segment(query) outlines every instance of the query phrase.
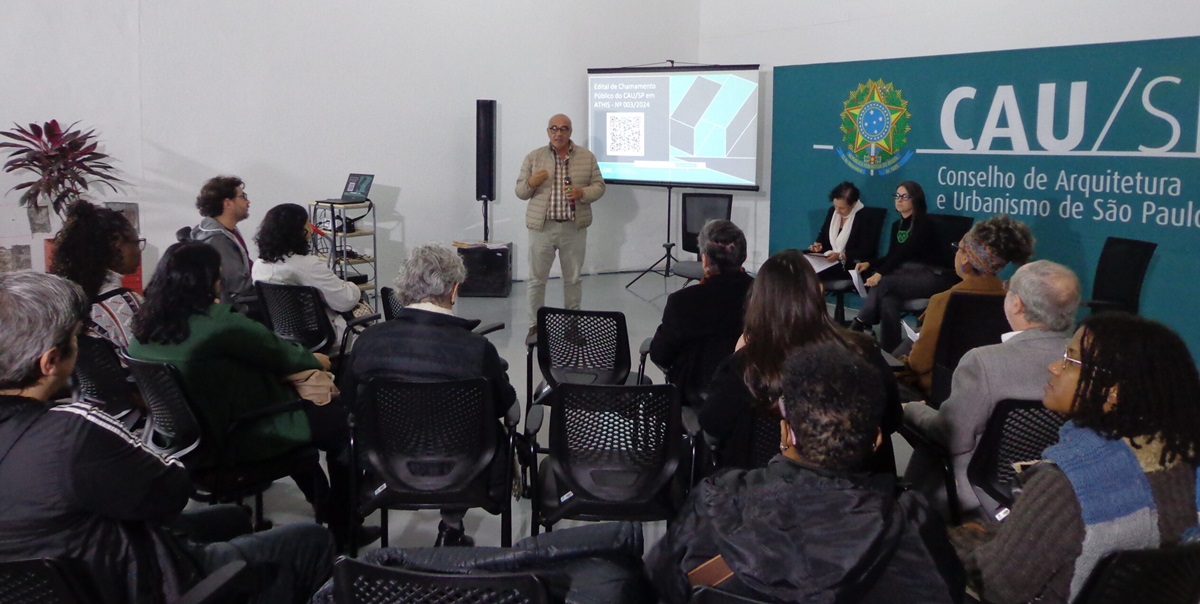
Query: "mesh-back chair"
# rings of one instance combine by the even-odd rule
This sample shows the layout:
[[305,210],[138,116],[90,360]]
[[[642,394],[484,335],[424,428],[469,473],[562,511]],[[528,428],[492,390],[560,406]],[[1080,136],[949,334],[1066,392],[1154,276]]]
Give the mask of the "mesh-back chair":
[[102,409],[111,416],[121,420],[128,428],[140,416],[136,399],[136,386],[130,381],[128,372],[121,364],[116,350],[107,339],[81,334],[78,337],[78,353],[73,372],[73,376],[81,394],[88,400],[102,404]]
[[1105,556],[1094,568],[1074,604],[1126,604],[1132,602],[1140,602],[1160,604],[1195,604],[1200,601],[1200,545],[1187,545],[1156,549],[1116,551]]
[[[260,281],[254,283],[263,312],[264,324],[283,339],[299,344],[310,351],[340,357],[344,356],[349,337],[354,329],[380,319],[379,315],[369,315],[348,320],[339,346],[334,327],[326,313],[326,306],[318,289],[310,286],[273,284]],[[333,355],[336,346],[337,355]]]
[[[955,246],[972,227],[974,223],[974,217],[945,214],[928,213],[926,216],[933,228],[938,258],[934,266],[944,271],[946,275],[955,276],[954,262],[955,252]],[[918,314],[924,311],[929,302],[929,298],[917,298],[904,301],[901,305],[902,312],[910,314]]]
[[511,573],[491,572],[484,574],[447,574],[417,571],[400,567],[375,565],[344,557],[337,561],[334,568],[334,597],[337,604],[547,604],[550,600],[545,587],[539,578],[529,573]]
[[[1041,459],[1044,449],[1057,442],[1059,429],[1065,421],[1065,417],[1045,408],[1040,401],[1007,399],[998,403],[989,418],[983,433],[968,466],[967,475],[970,483],[980,488],[1004,508],[1010,507],[1016,495],[1014,489],[1017,485],[1014,463]],[[948,493],[950,501],[958,501],[952,488]],[[996,510],[985,510],[994,515]]]
[[1001,335],[1011,330],[1004,309],[1005,295],[973,294],[956,292],[949,295],[935,348],[931,390],[929,404],[937,409],[949,397],[953,373],[964,355],[969,351],[977,347],[1001,343]]
[[699,258],[698,236],[700,231],[709,220],[718,219],[730,220],[733,200],[733,196],[729,194],[709,193],[683,193],[681,197],[681,231],[680,246],[682,250],[698,255],[696,260],[682,260],[676,262],[673,270],[676,275],[684,277],[689,281],[702,279],[705,271]]
[[[586,311],[543,307],[538,310],[538,331],[535,342],[537,361],[546,385],[552,389],[563,383],[612,385],[625,383],[631,371],[631,359],[626,321],[623,313],[612,311]],[[544,388],[539,385],[538,394],[544,394]],[[527,406],[533,402],[532,397],[527,399]]]
[[1084,302],[1094,313],[1106,311],[1121,311],[1135,314],[1139,312],[1141,290],[1146,272],[1156,249],[1158,243],[1108,236],[1102,249],[1093,281],[1092,299]]
[[[0,604],[102,604],[104,600],[92,581],[88,567],[77,560],[61,558],[36,559],[0,562]],[[245,562],[237,561],[222,566],[179,597],[175,604],[233,604],[244,602],[254,592],[254,579]]]
[[395,318],[400,312],[403,306],[395,294],[395,290],[390,287],[382,287],[380,290],[382,312],[384,320],[389,321]]
[[370,485],[372,494],[358,511],[363,516],[381,508],[382,547],[387,547],[387,509],[430,509],[480,507],[491,513],[501,515],[503,547],[511,545],[511,459],[515,426],[507,426],[502,441],[489,381],[481,377],[465,380],[438,382],[407,382],[376,378],[368,379],[360,390],[357,405],[351,419],[351,449],[355,467],[362,463],[377,482]]
[[[147,413],[147,418],[141,439],[150,450],[177,457],[187,466],[195,488],[192,499],[211,503],[253,496],[255,501],[254,516],[256,529],[270,527],[263,519],[262,493],[275,481],[301,469],[320,473],[317,450],[309,446],[302,446],[270,459],[241,463],[225,460],[220,451],[240,429],[262,418],[300,408],[300,401],[262,408],[234,419],[223,434],[205,435],[197,418],[196,409],[187,396],[178,370],[170,364],[134,359],[121,353],[143,397]],[[203,454],[218,459],[215,466],[198,468],[194,458]]]
[[[873,243],[871,257],[878,257],[878,246],[889,211],[885,208],[871,207],[864,207],[855,216],[853,229],[863,229],[863,236],[869,241]],[[845,295],[856,291],[852,281],[848,279],[823,281],[824,292],[828,295],[833,295],[835,299],[835,308],[834,319],[840,322],[845,323]],[[850,260],[866,260],[867,258],[862,259],[849,259]],[[847,268],[853,268],[852,264]]]
[[[561,519],[604,520],[661,520],[673,518],[686,490],[690,469],[681,467],[681,460],[691,458],[688,442],[683,430],[678,392],[673,385],[596,386],[565,383],[553,390],[553,404],[548,449],[537,449],[535,445],[544,407],[537,404],[526,421],[526,450],[522,460],[528,473],[533,516],[531,526],[534,535],[542,525],[548,528]],[[535,454],[546,453],[547,457],[539,464]]]

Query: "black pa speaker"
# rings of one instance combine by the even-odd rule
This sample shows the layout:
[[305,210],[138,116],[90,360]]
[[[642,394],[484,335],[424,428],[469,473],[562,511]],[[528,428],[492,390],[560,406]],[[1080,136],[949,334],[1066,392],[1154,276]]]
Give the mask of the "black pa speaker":
[[477,100],[476,179],[476,192],[477,200],[484,201],[495,200],[495,148],[496,126],[496,108],[497,104],[495,100]]

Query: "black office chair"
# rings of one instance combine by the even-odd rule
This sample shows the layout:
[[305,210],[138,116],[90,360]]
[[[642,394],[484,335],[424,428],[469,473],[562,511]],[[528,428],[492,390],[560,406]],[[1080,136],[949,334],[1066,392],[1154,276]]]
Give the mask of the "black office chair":
[[[1016,497],[1017,477],[1013,464],[1017,462],[1039,460],[1046,448],[1058,442],[1059,430],[1065,421],[1065,417],[1045,408],[1041,401],[1027,400],[1005,400],[998,403],[992,412],[979,442],[968,466],[967,475],[971,484],[980,488],[1003,507],[1010,508]],[[958,501],[952,490],[949,494],[952,501]],[[994,510],[985,510],[994,514]]]
[[374,314],[348,320],[339,345],[336,341],[335,329],[325,312],[326,307],[319,291],[310,286],[273,284],[259,281],[254,284],[264,310],[265,325],[282,338],[297,343],[311,351],[323,353],[339,359],[344,356],[349,337],[356,329],[367,325],[380,319],[380,315]]
[[[939,257],[934,266],[951,276],[955,276],[954,259],[956,251],[954,246],[960,242],[962,238],[972,228],[975,218],[968,216],[928,213],[926,217],[932,225],[936,236],[936,247]],[[922,313],[928,306],[929,298],[916,298],[903,301],[901,305],[901,313],[916,315]]]
[[98,337],[82,334],[78,335],[78,351],[77,358],[73,371],[73,377],[81,395],[87,400],[100,404],[106,413],[120,420],[128,428],[132,428],[141,417],[136,385],[130,380],[128,371],[122,366],[116,350],[108,340]]
[[[489,381],[482,377],[466,380],[418,383],[369,378],[362,387],[350,420],[351,432],[352,477],[356,477],[361,463],[377,482],[370,483],[371,494],[358,510],[363,517],[381,508],[382,547],[387,547],[387,511],[393,509],[482,508],[501,517],[501,540],[504,547],[511,546],[511,516],[512,454],[515,436],[515,422],[505,426],[501,438]],[[494,479],[502,473],[503,480]]]
[[379,566],[344,557],[337,561],[334,568],[334,595],[336,604],[547,604],[551,602],[541,579],[530,573],[513,572],[463,573],[435,573],[419,571],[397,566]]
[[1082,302],[1095,313],[1106,311],[1121,311],[1138,315],[1140,305],[1140,295],[1146,273],[1158,243],[1108,236],[1102,249],[1093,281],[1092,299]]
[[[538,404],[532,407],[526,421],[524,450],[521,455],[523,483],[527,486],[533,513],[531,528],[535,536],[542,525],[549,530],[560,519],[603,520],[666,520],[674,517],[687,490],[690,471],[682,461],[690,458],[690,442],[683,431],[678,391],[671,385],[603,386],[561,383],[552,392],[553,403],[549,448],[543,449],[535,445],[546,407]],[[539,463],[537,459],[539,452],[548,456]]]
[[254,497],[254,518],[256,531],[270,527],[263,517],[263,493],[274,481],[299,471],[314,476],[321,474],[318,451],[310,446],[301,446],[270,459],[243,463],[228,458],[224,451],[226,443],[237,437],[239,431],[261,419],[301,408],[302,400],[266,407],[234,418],[224,434],[205,435],[197,418],[196,409],[184,391],[182,379],[177,369],[170,364],[138,360],[121,353],[146,404],[147,420],[142,435],[142,442],[152,451],[177,457],[184,463],[192,477],[194,488],[191,498],[202,502],[213,503]]
[[[856,214],[854,221],[854,228],[864,229],[863,233],[868,241],[874,242],[872,257],[878,256],[878,246],[889,211],[885,208],[873,207],[865,207]],[[828,280],[822,283],[826,295],[833,295],[835,299],[835,309],[834,318],[840,323],[845,323],[845,295],[856,291],[852,281],[849,279]]]
[[[535,337],[527,339],[527,388],[526,411],[535,402],[562,383],[593,384],[623,384],[630,378],[631,362],[627,328],[624,313],[612,311],[586,311],[543,307],[538,310],[538,331]],[[536,390],[532,390],[532,352],[534,348],[544,381]]]
[[1194,604],[1200,601],[1200,545],[1187,545],[1141,550],[1121,550],[1106,555],[1093,569],[1081,591],[1075,599],[1073,604],[1126,604],[1132,602],[1142,602],[1160,604]]
[[[86,565],[79,561],[62,558],[42,558],[4,562],[0,562],[0,604],[102,604],[103,600],[92,579]],[[254,593],[254,578],[244,561],[229,562],[206,577],[176,600],[176,604],[232,604],[247,601]]]
[[935,347],[931,391],[928,403],[936,409],[950,396],[953,373],[963,356],[969,351],[977,347],[1000,343],[1002,335],[1011,330],[1004,309],[1005,295],[975,294],[956,292],[949,295]]
[[716,219],[730,220],[733,200],[733,196],[729,194],[709,193],[683,193],[681,197],[681,234],[679,243],[682,250],[697,255],[697,260],[680,260],[675,263],[673,270],[674,274],[687,278],[686,286],[690,281],[702,279],[705,271],[699,258],[701,252],[698,245],[699,232],[708,221]]
[[381,303],[383,317],[385,321],[389,321],[395,318],[404,307],[399,301],[395,294],[395,290],[390,287],[382,287],[380,290]]

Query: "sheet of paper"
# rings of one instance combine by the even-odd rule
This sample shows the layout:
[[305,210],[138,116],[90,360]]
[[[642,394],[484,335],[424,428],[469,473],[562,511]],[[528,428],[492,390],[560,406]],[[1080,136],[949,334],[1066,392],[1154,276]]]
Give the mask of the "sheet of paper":
[[806,253],[805,257],[813,268],[815,272],[821,272],[833,266],[840,264],[838,261],[833,261],[826,259],[824,255],[811,253]]
[[915,331],[907,322],[901,320],[900,323],[906,336],[913,342],[917,342],[920,336],[919,332]]
[[850,276],[859,296],[865,298],[866,298],[868,294],[860,273],[856,270],[849,270],[848,272]]

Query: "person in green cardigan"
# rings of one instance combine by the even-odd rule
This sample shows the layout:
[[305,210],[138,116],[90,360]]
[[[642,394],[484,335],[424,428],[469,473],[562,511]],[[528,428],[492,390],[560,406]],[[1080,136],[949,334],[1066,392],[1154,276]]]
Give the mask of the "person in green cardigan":
[[329,369],[328,359],[282,339],[260,323],[235,312],[232,306],[218,302],[220,283],[220,256],[211,246],[192,242],[174,244],[166,250],[145,292],[145,303],[134,319],[128,355],[136,359],[168,363],[177,368],[197,414],[204,438],[202,447],[183,460],[193,470],[220,464],[258,461],[279,455],[298,446],[311,444],[327,452],[330,481],[317,469],[292,475],[333,531],[339,543],[344,543],[349,516],[349,479],[348,434],[345,409],[336,404],[320,406],[307,402],[299,409],[268,416],[239,431],[235,439],[223,438],[232,420],[257,409],[295,401],[298,396],[285,377],[306,370]]

